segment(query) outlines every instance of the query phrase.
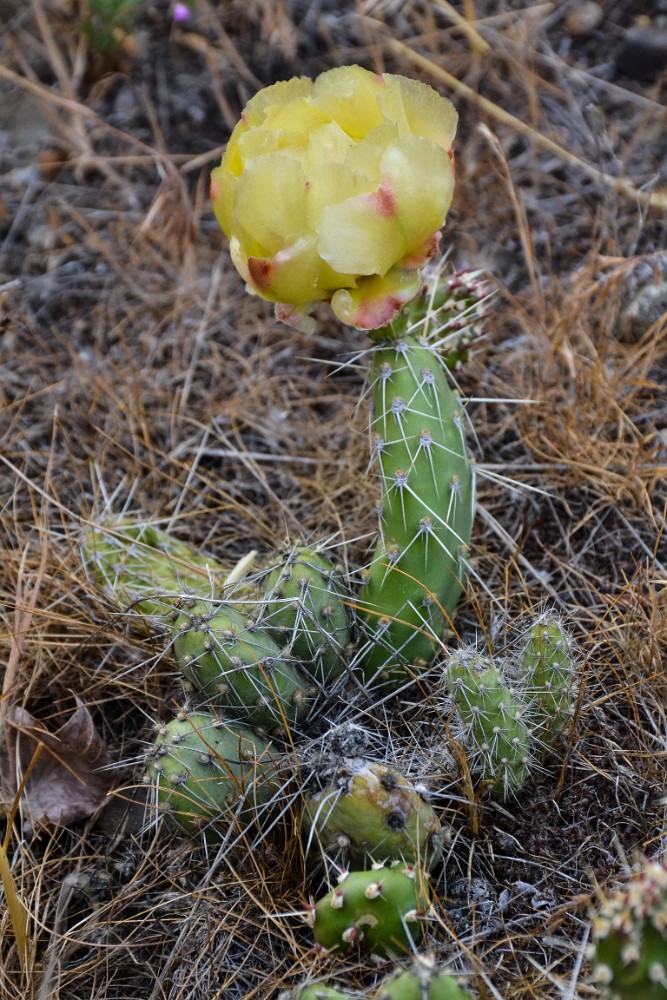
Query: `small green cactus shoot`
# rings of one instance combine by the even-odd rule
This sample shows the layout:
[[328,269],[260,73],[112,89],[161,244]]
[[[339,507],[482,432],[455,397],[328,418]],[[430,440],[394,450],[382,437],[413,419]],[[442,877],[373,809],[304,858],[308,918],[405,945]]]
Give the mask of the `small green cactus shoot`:
[[546,747],[551,747],[571,722],[576,694],[576,669],[571,640],[555,613],[547,613],[535,622],[529,630],[518,664],[518,671],[527,706],[527,715],[534,729],[536,739]]
[[360,760],[349,776],[314,794],[306,796],[303,815],[303,827],[309,843],[314,842],[328,855],[339,858],[350,867],[365,866],[374,861],[396,860],[430,869],[440,857],[444,838],[442,826],[433,808],[414,785],[395,769],[381,763],[370,763]]
[[82,551],[85,568],[93,580],[121,610],[130,612],[146,631],[151,622],[146,621],[147,616],[167,625],[165,615],[170,611],[172,599],[180,595],[208,596],[221,587],[228,571],[218,560],[197,550],[150,524],[127,515],[118,515],[88,527],[83,540]]
[[592,943],[590,951],[594,980],[605,1000],[667,1000],[667,864],[663,861],[644,860],[624,887],[603,898],[592,918]]
[[457,706],[463,741],[470,756],[471,768],[490,784],[494,793],[504,799],[517,791],[528,778],[532,761],[533,738],[525,719],[525,706],[504,681],[499,670],[495,667],[490,659],[470,650],[461,649],[451,655],[448,671],[448,687]]
[[173,652],[184,674],[206,698],[209,705],[232,714],[257,729],[269,732],[288,729],[304,717],[310,708],[309,683],[296,666],[284,659],[278,646],[263,627],[248,619],[235,607],[221,602],[184,600],[173,614]]
[[423,920],[430,911],[424,872],[409,866],[396,863],[390,867],[375,865],[368,871],[343,872],[336,886],[307,911],[306,918],[311,925],[317,945],[323,949],[345,951],[354,945],[381,957],[395,956],[411,951],[421,932]]
[[281,992],[278,997],[278,1000],[364,1000],[365,995],[357,991],[343,991],[337,988],[331,987],[321,983],[307,983],[296,987],[291,990]]
[[168,723],[159,727],[156,739],[146,758],[147,778],[154,788],[154,805],[159,812],[164,812],[180,827],[190,833],[206,832],[213,840],[224,836],[236,817],[250,822],[261,814],[276,791],[275,774],[276,760],[268,744],[250,730],[206,712],[194,712],[186,715],[182,713]]
[[417,956],[410,970],[399,970],[382,983],[372,995],[372,1000],[473,1000],[471,994],[461,988],[454,977],[438,970],[435,961],[425,956]]

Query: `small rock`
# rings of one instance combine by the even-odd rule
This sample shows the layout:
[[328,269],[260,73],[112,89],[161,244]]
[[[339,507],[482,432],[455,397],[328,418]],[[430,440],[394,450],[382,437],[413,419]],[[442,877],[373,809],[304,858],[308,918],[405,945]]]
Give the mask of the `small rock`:
[[616,58],[616,68],[618,72],[633,79],[648,82],[653,81],[663,70],[667,69],[667,28],[641,24],[628,30]]
[[603,17],[603,10],[601,5],[593,0],[587,0],[587,2],[578,3],[569,11],[566,17],[566,27],[568,31],[573,38],[578,38],[586,36],[590,34],[598,28],[602,21]]

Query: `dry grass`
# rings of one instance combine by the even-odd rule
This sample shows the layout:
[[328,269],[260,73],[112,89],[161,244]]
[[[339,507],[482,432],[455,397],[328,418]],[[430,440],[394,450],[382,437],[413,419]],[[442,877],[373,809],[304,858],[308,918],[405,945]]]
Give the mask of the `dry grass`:
[[617,1],[603,34],[572,44],[563,28],[562,4],[464,3],[453,20],[449,4],[275,0],[197,4],[185,30],[170,27],[165,4],[141,6],[137,31],[106,64],[76,27],[84,4],[60,0],[9,3],[0,49],[0,351],[3,656],[2,740],[11,740],[10,711],[22,706],[54,732],[83,699],[118,764],[119,799],[114,810],[28,840],[22,836],[20,800],[7,825],[8,898],[29,913],[25,949],[11,906],[0,913],[0,993],[10,1000],[268,998],[308,974],[331,974],[339,984],[372,984],[377,972],[361,959],[313,959],[309,931],[295,913],[320,888],[295,834],[297,805],[290,805],[271,838],[229,853],[204,850],[122,802],[138,779],[152,725],[182,699],[181,681],[156,640],[137,636],[88,582],[79,557],[80,530],[107,510],[140,512],[232,564],[251,548],[266,553],[286,537],[331,537],[351,572],[363,562],[375,525],[361,393],[366,363],[340,365],[364,346],[361,336],[336,326],[326,314],[312,339],[274,324],[267,306],[244,296],[207,202],[207,174],[246,100],[260,84],[349,62],[416,75],[451,94],[461,113],[457,153],[457,195],[446,231],[453,265],[487,267],[500,289],[490,337],[459,376],[476,436],[481,509],[473,538],[470,590],[454,622],[460,637],[501,636],[521,614],[554,602],[567,618],[581,649],[580,699],[569,750],[508,806],[456,801],[462,788],[432,754],[449,736],[426,684],[397,703],[328,706],[328,719],[358,718],[374,733],[379,752],[428,778],[454,832],[446,866],[434,886],[439,905],[424,945],[467,973],[482,1000],[592,996],[583,957],[593,886],[618,879],[635,853],[665,849],[667,577],[666,323],[631,323],[627,311],[646,284],[666,279],[664,177],[658,178],[665,86],[616,79],[609,59],[632,5]]

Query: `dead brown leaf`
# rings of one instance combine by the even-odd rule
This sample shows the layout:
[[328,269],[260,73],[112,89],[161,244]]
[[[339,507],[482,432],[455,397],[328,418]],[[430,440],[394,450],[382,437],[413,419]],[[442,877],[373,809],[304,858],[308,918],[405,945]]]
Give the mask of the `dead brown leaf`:
[[15,706],[8,714],[6,738],[0,744],[0,768],[3,790],[3,807],[8,812],[12,809],[14,799],[27,773],[27,778],[20,797],[20,809],[24,834],[29,835],[56,826],[64,826],[92,815],[102,804],[113,784],[114,776],[107,768],[112,762],[105,743],[97,731],[90,713],[84,704],[77,700],[77,709],[54,734],[50,733],[24,709]]

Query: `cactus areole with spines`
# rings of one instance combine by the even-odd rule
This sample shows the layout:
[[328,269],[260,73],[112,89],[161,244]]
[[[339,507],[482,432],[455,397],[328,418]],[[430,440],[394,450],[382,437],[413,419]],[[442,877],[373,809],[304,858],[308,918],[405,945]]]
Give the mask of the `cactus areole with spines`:
[[449,375],[435,348],[417,333],[403,332],[398,338],[388,340],[388,328],[383,328],[382,338],[373,353],[370,380],[373,401],[371,420],[372,452],[379,468],[381,485],[380,538],[360,594],[361,615],[368,638],[359,655],[366,679],[396,685],[409,677],[412,669],[430,663],[451,613],[461,593],[465,550],[470,538],[474,512],[474,478],[466,447],[463,408],[449,381]]
[[389,868],[378,865],[367,871],[344,872],[335,887],[307,912],[306,917],[312,927],[316,943],[323,949],[344,951],[357,946],[380,957],[395,956],[410,952],[420,935],[423,918],[428,914],[429,906],[424,873],[416,868],[396,863]]
[[334,857],[339,853],[346,864],[368,867],[373,861],[399,860],[428,869],[440,858],[444,836],[441,824],[433,808],[408,779],[395,769],[381,763],[370,763],[360,760],[347,778],[306,797],[303,818],[304,831],[314,845],[320,847],[326,855]]

